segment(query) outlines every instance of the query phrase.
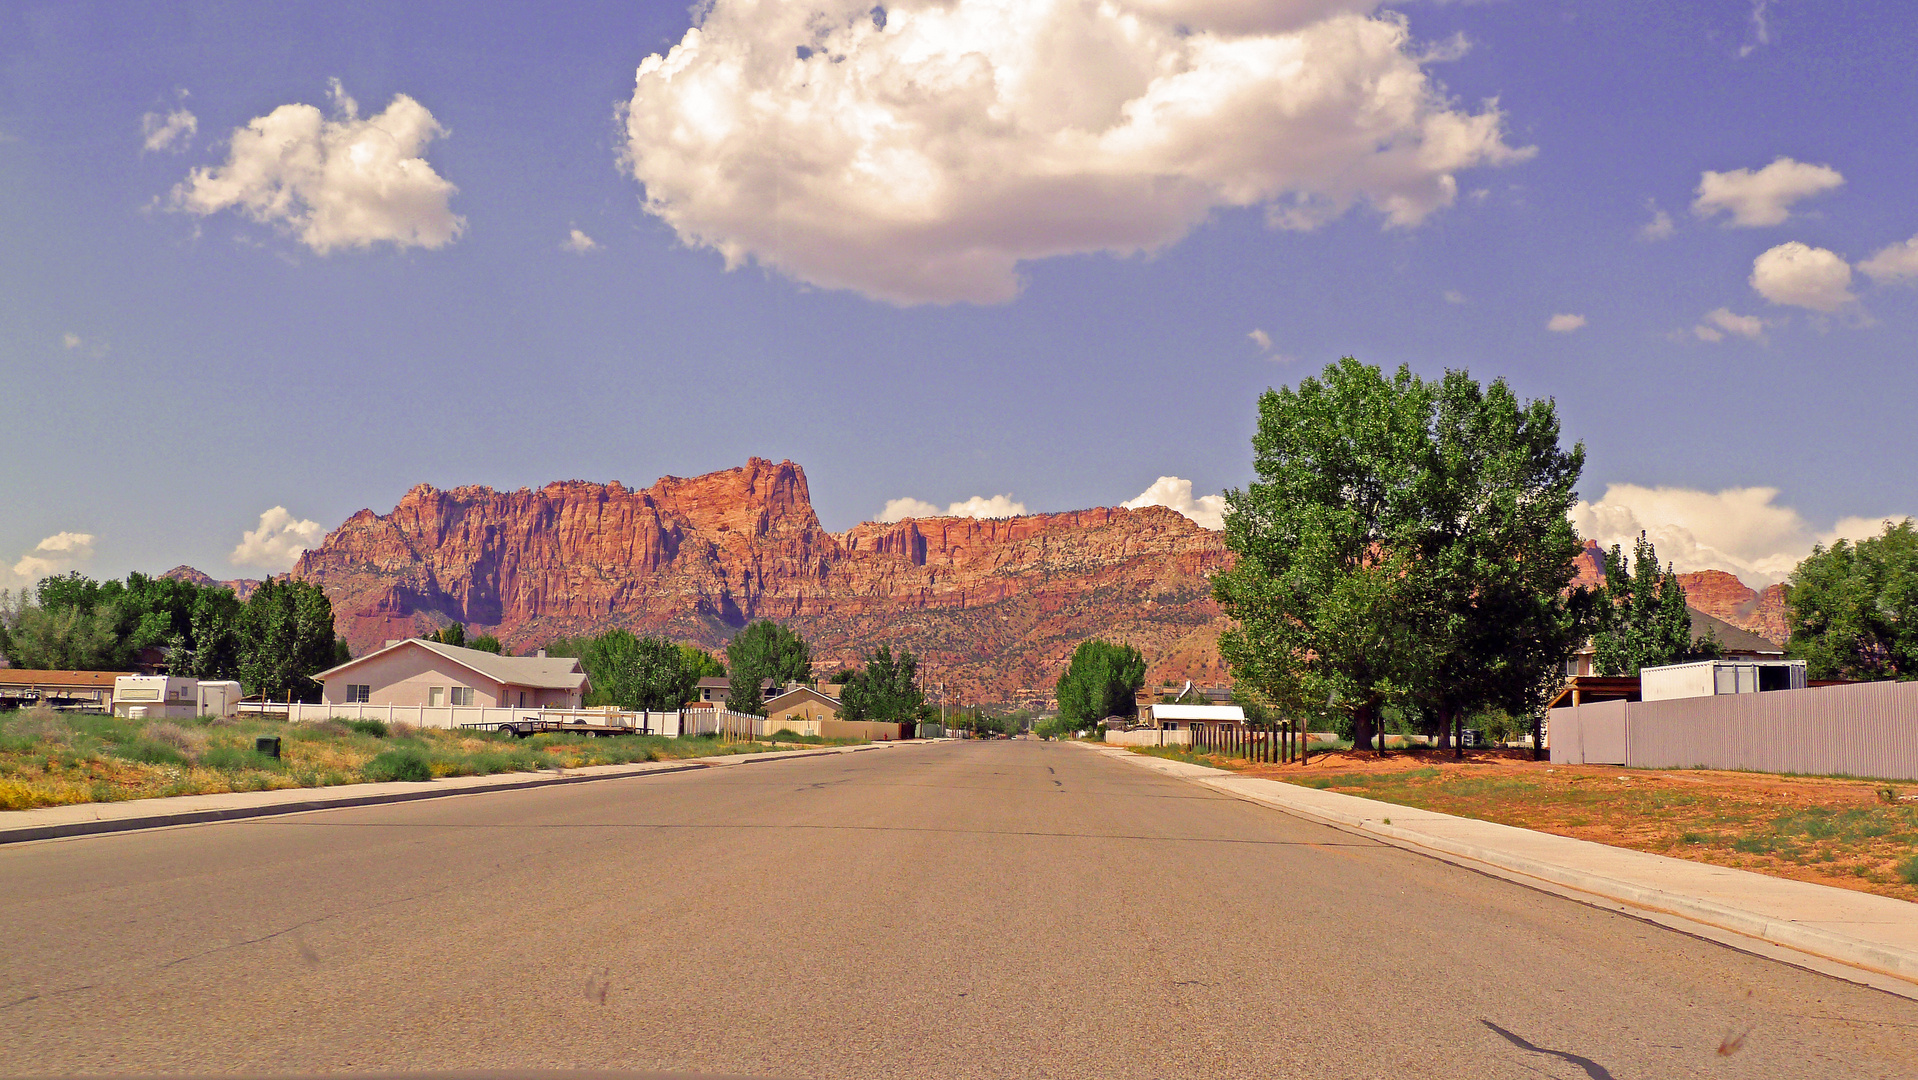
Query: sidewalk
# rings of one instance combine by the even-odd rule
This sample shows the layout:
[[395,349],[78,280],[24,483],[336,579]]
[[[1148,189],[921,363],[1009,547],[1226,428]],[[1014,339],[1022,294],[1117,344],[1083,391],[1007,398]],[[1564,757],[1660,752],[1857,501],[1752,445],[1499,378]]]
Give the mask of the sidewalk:
[[540,787],[866,751],[904,743],[885,742],[859,746],[752,753],[539,772],[501,773],[487,776],[451,777],[422,782],[367,783],[321,788],[296,788],[75,804],[18,811],[0,811],[0,844],[207,822]]
[[1100,752],[1318,822],[1345,828],[1525,884],[1547,883],[1554,892],[1576,899],[1596,898],[1642,913],[1668,916],[1730,934],[1706,935],[1729,944],[1747,938],[1896,980],[1895,986],[1879,985],[1905,996],[1918,996],[1918,905],[1896,899],[1647,853],[1265,779],[1242,777],[1231,772],[1099,747]]

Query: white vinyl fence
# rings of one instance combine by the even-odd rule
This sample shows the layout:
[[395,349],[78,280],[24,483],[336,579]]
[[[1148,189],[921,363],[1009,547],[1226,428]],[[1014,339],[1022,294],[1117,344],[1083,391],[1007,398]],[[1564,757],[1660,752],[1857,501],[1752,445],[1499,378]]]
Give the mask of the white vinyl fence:
[[633,727],[644,733],[668,736],[715,734],[723,730],[738,737],[766,735],[766,719],[717,709],[694,709],[671,711],[622,711],[607,709],[521,709],[475,706],[447,706],[441,707],[356,704],[322,704],[250,702],[241,705],[241,712],[284,714],[290,723],[313,722],[330,719],[369,719],[442,729],[466,727],[493,728],[515,721],[565,722],[602,726]]
[[1189,729],[1139,729],[1127,731],[1109,730],[1104,733],[1104,741],[1109,744],[1128,746],[1155,745],[1190,745],[1193,732]]

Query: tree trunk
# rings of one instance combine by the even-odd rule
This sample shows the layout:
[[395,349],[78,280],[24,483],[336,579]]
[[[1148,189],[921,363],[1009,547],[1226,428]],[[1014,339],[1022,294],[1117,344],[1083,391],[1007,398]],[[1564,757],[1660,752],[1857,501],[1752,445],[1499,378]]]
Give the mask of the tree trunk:
[[1455,713],[1452,719],[1452,723],[1454,727],[1453,738],[1454,760],[1462,760],[1463,755],[1462,750],[1463,719],[1462,714]]
[[1449,718],[1451,714],[1445,710],[1439,710],[1440,721],[1436,738],[1435,748],[1441,752],[1452,747],[1451,737],[1452,725]]
[[1374,706],[1366,705],[1355,709],[1353,713],[1354,733],[1354,750],[1370,750],[1374,728]]
[[1533,743],[1533,754],[1534,760],[1544,760],[1546,755],[1543,744],[1543,713],[1534,715],[1531,719],[1531,727]]

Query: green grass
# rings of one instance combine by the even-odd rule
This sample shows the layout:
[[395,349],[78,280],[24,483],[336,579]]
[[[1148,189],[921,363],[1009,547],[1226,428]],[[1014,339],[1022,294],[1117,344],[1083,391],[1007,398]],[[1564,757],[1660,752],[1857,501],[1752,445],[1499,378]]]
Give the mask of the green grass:
[[[543,734],[523,741],[492,731],[415,730],[406,725],[339,719],[293,725],[274,719],[146,721],[99,714],[70,714],[31,709],[0,714],[0,810],[83,802],[294,787],[321,787],[382,780],[419,780],[763,752],[782,749],[765,743],[706,737],[622,736],[599,738],[578,734]],[[279,737],[282,758],[257,753],[256,738]],[[843,745],[851,740],[806,739],[810,745]]]

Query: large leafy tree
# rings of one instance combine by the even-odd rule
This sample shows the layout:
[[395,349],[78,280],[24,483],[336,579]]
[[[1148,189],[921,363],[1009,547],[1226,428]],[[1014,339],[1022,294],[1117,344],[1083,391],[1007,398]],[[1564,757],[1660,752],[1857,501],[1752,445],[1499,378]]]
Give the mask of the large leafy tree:
[[1260,398],[1253,485],[1227,494],[1226,541],[1239,558],[1214,579],[1214,593],[1238,624],[1221,636],[1221,651],[1241,683],[1284,715],[1328,715],[1349,725],[1357,745],[1370,745],[1386,707],[1416,710],[1451,731],[1470,711],[1496,707],[1535,712],[1561,664],[1585,631],[1588,607],[1583,595],[1568,588],[1578,541],[1566,519],[1582,464],[1582,446],[1564,450],[1552,402],[1521,402],[1501,380],[1484,387],[1460,370],[1428,383],[1402,367],[1393,375],[1346,357],[1291,389],[1270,390]]
[[710,652],[691,644],[680,644],[681,662],[694,681],[705,678],[721,678],[726,676],[726,665]]
[[1091,639],[1081,643],[1075,650],[1057,684],[1056,692],[1061,718],[1075,723],[1096,722],[1108,716],[1133,716],[1136,712],[1136,693],[1144,684],[1146,664],[1139,650],[1129,645],[1117,644],[1098,639]]
[[888,645],[881,645],[865,658],[864,666],[845,681],[841,694],[842,714],[845,719],[905,723],[921,720],[926,712],[925,696],[917,680],[917,661],[910,650],[903,649],[895,656]]
[[1606,580],[1598,598],[1597,631],[1593,635],[1595,669],[1600,675],[1637,676],[1642,668],[1713,657],[1722,652],[1713,639],[1693,637],[1690,612],[1678,576],[1670,566],[1661,568],[1654,546],[1642,532],[1636,540],[1629,565],[1617,544],[1606,555]]
[[761,620],[748,625],[732,638],[725,648],[727,668],[731,672],[727,708],[740,713],[759,713],[763,709],[762,680],[771,678],[775,686],[809,679],[811,667],[810,647],[795,631],[769,620]]
[[1864,680],[1918,680],[1918,535],[1910,518],[1887,526],[1882,534],[1853,544],[1841,538],[1829,548],[1818,546],[1793,572],[1787,598],[1791,619],[1790,656],[1806,660],[1810,677]]
[[343,644],[335,635],[331,603],[319,587],[304,581],[267,580],[251,593],[241,613],[239,624],[240,679],[250,691],[281,700],[315,701],[321,687],[311,676],[343,660]]
[[1583,461],[1583,446],[1564,449],[1554,404],[1548,400],[1520,401],[1502,379],[1483,387],[1463,371],[1449,371],[1437,385],[1433,407],[1431,459],[1423,503],[1429,515],[1411,582],[1418,594],[1413,610],[1424,646],[1411,655],[1423,664],[1409,676],[1414,703],[1436,724],[1443,742],[1455,739],[1467,714],[1495,709],[1519,716],[1539,716],[1560,680],[1563,662],[1579,645],[1590,626],[1592,603],[1586,590],[1570,588],[1580,542],[1568,519]]
[[1402,367],[1392,376],[1347,357],[1293,387],[1268,390],[1259,400],[1259,422],[1253,439],[1255,482],[1227,495],[1226,542],[1237,557],[1232,567],[1214,577],[1214,594],[1237,624],[1221,635],[1220,650],[1238,679],[1285,713],[1336,713],[1348,718],[1357,745],[1369,744],[1384,705],[1406,693],[1429,664],[1416,661],[1412,653],[1423,646],[1415,613],[1418,600],[1434,591],[1416,579],[1422,539],[1430,519],[1433,389]]

